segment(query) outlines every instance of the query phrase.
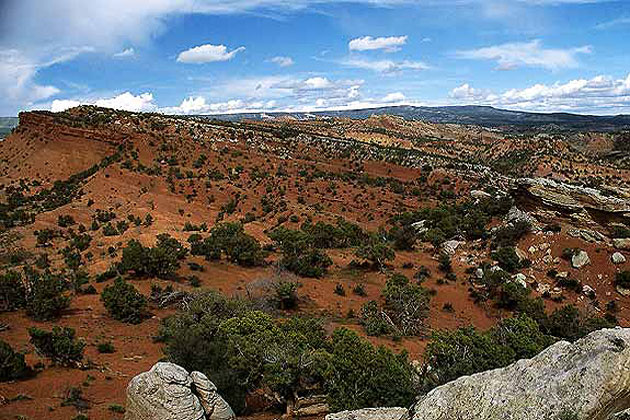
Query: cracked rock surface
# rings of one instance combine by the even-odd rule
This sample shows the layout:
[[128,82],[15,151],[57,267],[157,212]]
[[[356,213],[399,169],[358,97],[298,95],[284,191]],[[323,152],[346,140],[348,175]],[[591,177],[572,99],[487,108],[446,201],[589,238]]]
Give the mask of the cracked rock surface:
[[130,382],[127,388],[127,403],[125,420],[224,420],[236,418],[226,401],[216,392],[216,386],[203,374],[199,372],[188,373],[185,369],[173,363],[159,362],[148,371],[135,376]]

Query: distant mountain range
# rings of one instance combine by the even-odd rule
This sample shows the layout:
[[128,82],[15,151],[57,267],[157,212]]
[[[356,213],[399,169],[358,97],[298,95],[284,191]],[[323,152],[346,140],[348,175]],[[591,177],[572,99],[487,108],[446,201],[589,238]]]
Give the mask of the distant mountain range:
[[16,117],[0,117],[0,139],[2,139],[8,135],[14,127],[18,125],[18,118]]
[[374,115],[393,115],[412,120],[421,120],[436,123],[449,123],[471,125],[478,125],[488,127],[507,127],[519,130],[542,129],[547,130],[613,131],[630,129],[630,115],[604,116],[582,115],[566,113],[538,113],[504,110],[488,106],[456,106],[434,107],[399,106],[366,109],[335,111],[280,113],[260,113],[215,115],[207,117],[235,121],[246,119],[280,118],[285,117],[300,119],[309,119],[327,117],[340,117],[364,119]]

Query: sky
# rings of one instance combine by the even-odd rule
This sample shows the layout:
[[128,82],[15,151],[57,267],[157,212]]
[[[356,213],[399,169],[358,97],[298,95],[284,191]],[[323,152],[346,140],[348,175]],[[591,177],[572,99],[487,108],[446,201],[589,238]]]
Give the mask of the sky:
[[589,114],[630,114],[630,0],[177,0],[0,0],[0,116],[13,116],[22,110],[41,109],[60,111],[79,104],[91,104],[135,111],[150,111],[174,114],[209,114],[243,112],[312,111],[331,109],[351,109],[391,105],[489,105],[506,109],[542,112],[571,112]]

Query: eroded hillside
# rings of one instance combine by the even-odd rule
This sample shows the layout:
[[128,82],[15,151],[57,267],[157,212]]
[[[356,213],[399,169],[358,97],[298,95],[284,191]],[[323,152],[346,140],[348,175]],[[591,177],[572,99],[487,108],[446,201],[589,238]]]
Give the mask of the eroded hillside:
[[[130,113],[92,107],[78,107],[63,113],[33,112],[20,114],[20,124],[0,146],[0,218],[2,247],[0,337],[15,350],[26,354],[26,362],[37,372],[30,378],[0,384],[0,418],[70,418],[83,411],[91,418],[120,418],[127,382],[166,355],[173,359],[174,338],[158,330],[168,316],[181,313],[197,290],[213,289],[228,297],[240,297],[277,320],[299,315],[320,318],[326,334],[341,326],[397,352],[406,350],[420,372],[439,350],[424,351],[436,341],[431,332],[472,326],[485,331],[510,315],[528,315],[548,337],[573,339],[601,326],[630,325],[630,262],[630,176],[622,134],[515,134],[481,127],[433,124],[386,116],[358,120],[344,119],[223,122],[206,119]],[[29,327],[50,330],[55,325],[71,327],[85,344],[82,359],[59,364],[33,340]],[[266,382],[266,374],[248,384],[240,413],[291,410],[295,401]],[[148,300],[142,312],[121,315],[101,295],[120,275]],[[45,308],[31,291],[46,280],[67,303]],[[300,396],[331,392],[326,377],[298,386]],[[10,293],[10,285],[25,284],[24,302]],[[424,378],[424,387],[444,382],[444,378]]]

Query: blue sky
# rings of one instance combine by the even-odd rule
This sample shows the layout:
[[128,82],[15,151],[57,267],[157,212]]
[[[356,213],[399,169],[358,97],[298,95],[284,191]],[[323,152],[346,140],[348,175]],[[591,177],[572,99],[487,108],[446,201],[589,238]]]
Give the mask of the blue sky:
[[23,109],[64,109],[84,102],[130,110],[196,114],[254,111],[341,109],[400,104],[435,105],[479,104],[530,111],[561,111],[601,114],[630,113],[630,1],[594,0],[143,0],[90,0],[88,9],[84,0],[4,0],[0,6],[0,115],[13,115]]

